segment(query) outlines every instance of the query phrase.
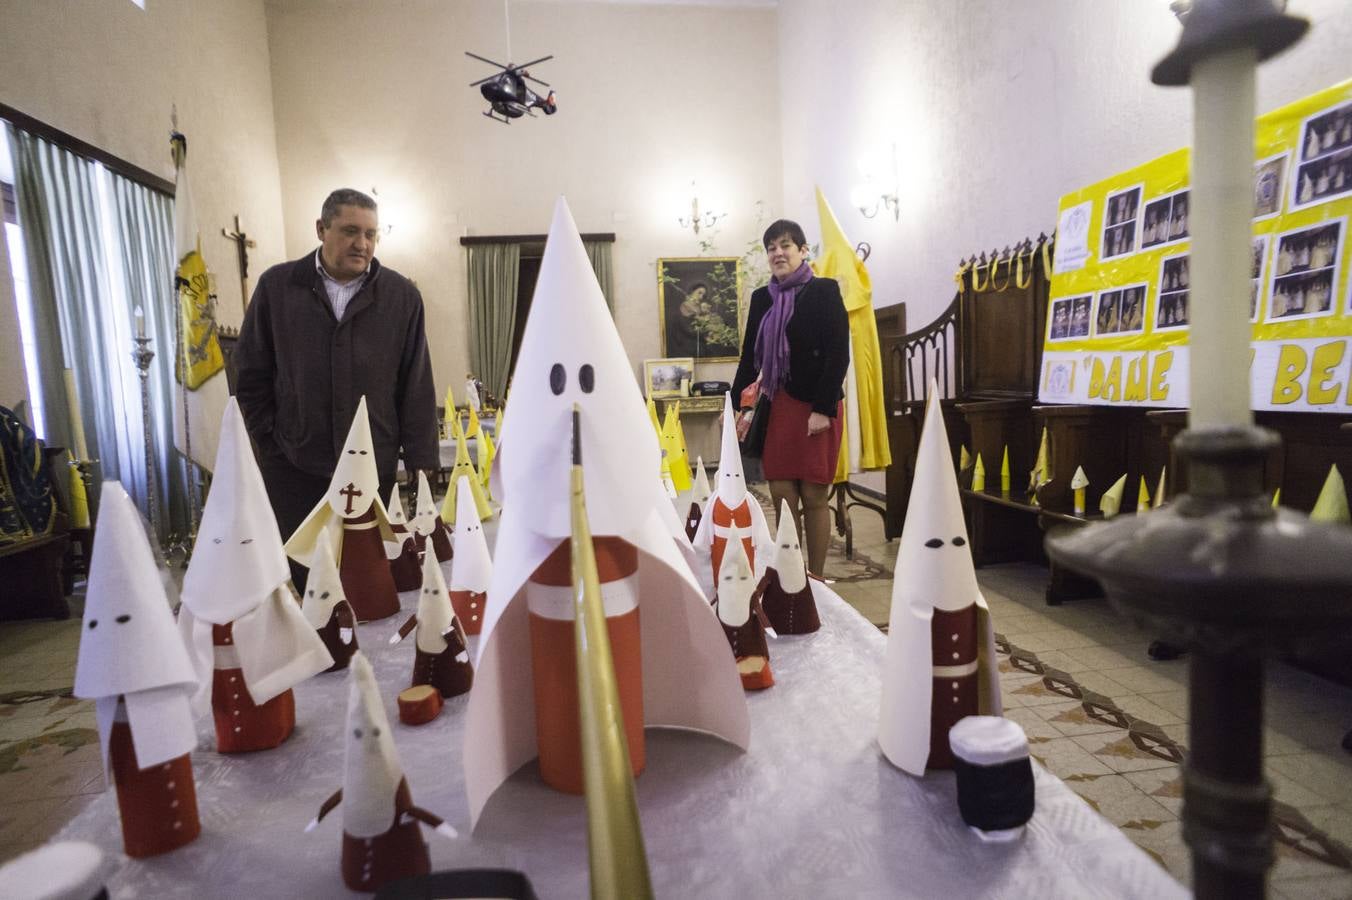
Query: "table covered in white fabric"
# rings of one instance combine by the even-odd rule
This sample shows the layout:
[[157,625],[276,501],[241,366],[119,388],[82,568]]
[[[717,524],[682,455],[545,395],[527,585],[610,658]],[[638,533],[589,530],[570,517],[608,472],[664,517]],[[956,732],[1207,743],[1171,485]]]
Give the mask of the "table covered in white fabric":
[[[700,733],[648,730],[647,769],[636,785],[655,891],[665,898],[851,897],[1012,898],[1176,897],[1187,893],[1151,859],[1053,776],[1035,764],[1037,809],[1023,840],[1007,845],[984,845],[960,821],[952,772],[915,779],[885,762],[875,741],[885,636],[830,592],[821,603],[822,631],[770,642],[776,686],[748,697],[753,737],[747,754]],[[320,675],[296,689],[298,729],[278,750],[232,757],[201,749],[193,757],[203,828],[197,842],[163,857],[135,862],[123,856],[115,797],[105,792],[64,829],[59,837],[98,843],[113,858],[108,885],[113,898],[321,898],[350,896],[339,874],[341,807],[310,835],[302,829],[342,780],[347,675]],[[447,818],[462,834],[452,842],[425,830],[434,868],[505,867],[526,871],[541,898],[580,898],[589,894],[583,798],[562,795],[542,786],[533,763],[520,770],[491,800],[474,835],[469,828],[460,756],[467,696],[450,700],[437,721],[414,729],[397,722],[394,699],[412,673],[413,641],[390,648],[385,640],[403,620],[402,615],[360,627],[359,639],[374,663],[416,803]],[[201,747],[214,747],[209,718],[200,726]]]

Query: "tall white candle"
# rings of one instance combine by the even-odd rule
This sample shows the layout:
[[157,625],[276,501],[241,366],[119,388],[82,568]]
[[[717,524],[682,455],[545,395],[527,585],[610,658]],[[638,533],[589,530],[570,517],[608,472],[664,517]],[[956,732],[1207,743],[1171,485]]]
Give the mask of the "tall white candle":
[[78,461],[89,461],[89,456],[83,424],[82,414],[75,382],[73,370],[66,367],[63,372],[65,388],[70,417],[72,448]]
[[135,323],[138,337],[145,337],[145,322],[142,306],[136,306],[134,312]]
[[1248,47],[1214,54],[1191,65],[1194,121],[1194,144],[1191,164],[1190,359],[1189,372],[1191,396],[1190,427],[1245,426],[1252,423],[1249,354],[1251,330],[1249,315],[1253,186],[1256,51]]

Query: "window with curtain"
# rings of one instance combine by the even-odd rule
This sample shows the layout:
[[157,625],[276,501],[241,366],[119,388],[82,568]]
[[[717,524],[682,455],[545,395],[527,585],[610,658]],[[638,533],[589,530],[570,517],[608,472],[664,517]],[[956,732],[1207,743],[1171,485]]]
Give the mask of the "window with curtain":
[[[71,447],[75,415],[82,423],[90,458],[98,460],[96,477],[121,481],[144,513],[152,491],[157,501],[159,537],[187,533],[186,470],[172,443],[173,354],[174,342],[172,199],[109,170],[102,165],[5,122],[13,165],[19,229],[27,278],[26,305],[20,320],[31,329],[36,384],[32,386],[44,413],[44,438],[48,444]],[[147,373],[149,427],[143,417],[140,373],[132,357],[138,328],[143,328],[154,356]],[[79,409],[69,403],[64,372],[71,369]],[[154,460],[155,479],[147,479],[146,447]]]

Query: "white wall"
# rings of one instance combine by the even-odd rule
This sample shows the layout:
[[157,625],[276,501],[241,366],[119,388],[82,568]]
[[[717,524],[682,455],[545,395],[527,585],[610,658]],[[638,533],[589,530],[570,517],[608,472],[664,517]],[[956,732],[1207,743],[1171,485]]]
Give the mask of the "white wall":
[[[1175,44],[1180,29],[1164,0],[1028,0],[980,3],[945,0],[839,0],[829,5],[806,0],[782,0],[779,7],[781,112],[784,147],[784,207],[816,230],[812,186],[821,183],[851,240],[870,240],[875,306],[906,301],[909,328],[921,328],[946,307],[954,293],[953,273],[960,258],[1053,230],[1060,195],[1191,142],[1191,100],[1187,89],[1155,87],[1148,72]],[[1257,112],[1263,112],[1352,76],[1352,4],[1342,0],[1291,0],[1290,10],[1314,20],[1305,41],[1260,68]],[[888,153],[897,143],[902,209],[900,222],[885,213],[867,221],[847,202],[860,157]]]
[[[582,232],[616,232],[614,259],[617,325],[637,372],[644,358],[660,356],[655,259],[698,254],[695,236],[675,223],[689,208],[689,181],[699,179],[701,199],[729,212],[719,235],[719,251],[734,256],[758,234],[755,201],[777,215],[781,186],[776,19],[774,10],[560,2],[511,4],[513,62],[554,53],[556,58],[532,70],[558,91],[559,113],[504,126],[480,115],[486,104],[468,84],[494,71],[462,55],[465,50],[507,62],[501,3],[413,1],[379,5],[361,0],[268,0],[267,11],[288,256],[296,257],[316,246],[313,224],[327,191],[340,186],[379,190],[382,220],[395,226],[377,250],[380,260],[416,280],[426,300],[433,368],[438,385],[461,385],[468,359],[464,234],[513,234],[546,232],[556,195],[565,194]],[[696,377],[731,377],[731,365],[702,367]]]
[[[237,212],[258,245],[252,252],[251,275],[284,257],[280,198],[264,0],[148,0],[144,12],[128,0],[0,0],[0,101],[171,181],[175,176],[168,143],[171,106],[178,105],[179,127],[189,138],[189,161],[205,259],[218,278],[221,322],[238,326],[242,311],[234,245],[219,233]],[[0,387],[0,403],[10,395],[10,384],[23,382],[22,358],[10,349],[12,290],[7,266],[0,270]]]

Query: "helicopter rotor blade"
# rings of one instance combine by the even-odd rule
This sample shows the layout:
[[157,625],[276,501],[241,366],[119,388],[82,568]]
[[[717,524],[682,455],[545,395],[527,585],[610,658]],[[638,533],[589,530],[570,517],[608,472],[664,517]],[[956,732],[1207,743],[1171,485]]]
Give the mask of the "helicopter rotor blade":
[[531,66],[554,58],[552,54],[531,61],[526,63],[511,66],[511,68],[518,69],[527,68]]
[[496,73],[469,84],[470,87],[476,87],[485,83],[496,80],[504,76],[500,73]]
[[469,51],[465,51],[465,55],[475,59],[489,64],[505,70],[509,69],[514,67],[509,65],[505,65],[492,60]]
[[547,88],[553,88],[550,84],[532,76],[527,74],[523,74],[523,77],[530,80],[535,82]]

